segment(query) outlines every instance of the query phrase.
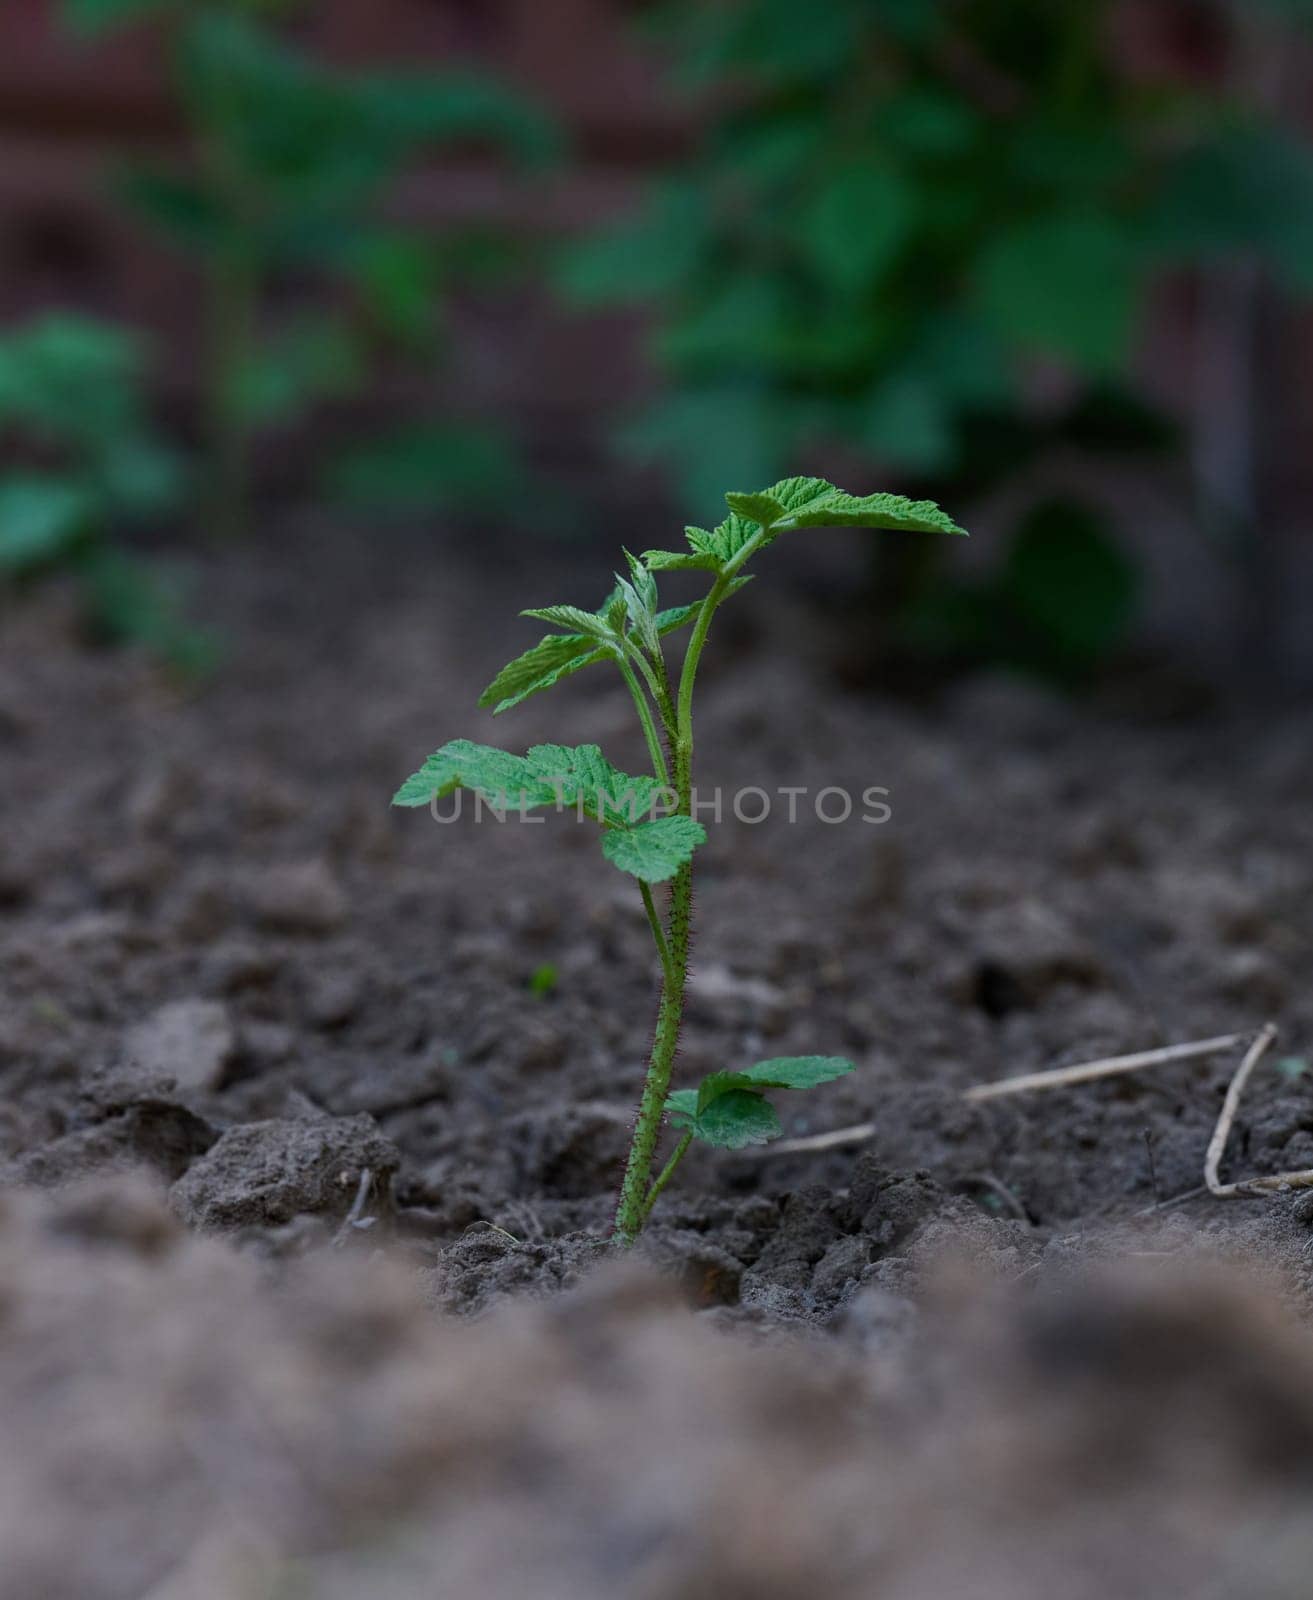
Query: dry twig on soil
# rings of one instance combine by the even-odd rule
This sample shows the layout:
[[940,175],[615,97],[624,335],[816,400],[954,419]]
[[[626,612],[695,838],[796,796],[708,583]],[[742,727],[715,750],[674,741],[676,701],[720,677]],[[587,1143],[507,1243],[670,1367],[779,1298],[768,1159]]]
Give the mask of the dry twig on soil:
[[1197,1058],[1231,1048],[1244,1042],[1247,1036],[1241,1032],[1202,1040],[1194,1041],[1017,1076],[975,1086],[964,1092],[964,1098],[972,1103],[1035,1089],[1055,1088],[1135,1071],[1148,1067]]
[[1292,1189],[1313,1187],[1313,1170],[1301,1170],[1254,1177],[1229,1184],[1221,1184],[1218,1174],[1221,1160],[1248,1079],[1277,1036],[1277,1027],[1269,1021],[1253,1040],[1228,1088],[1224,1103],[1206,1153],[1204,1177],[1208,1190],[1216,1198],[1242,1197],[1284,1192]]

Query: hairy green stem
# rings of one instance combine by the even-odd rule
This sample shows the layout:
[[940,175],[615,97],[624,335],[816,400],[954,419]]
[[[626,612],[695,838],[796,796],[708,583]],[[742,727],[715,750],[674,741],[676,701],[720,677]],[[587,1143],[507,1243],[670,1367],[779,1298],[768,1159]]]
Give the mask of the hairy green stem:
[[691,1130],[683,1135],[670,1158],[652,1185],[643,1204],[643,1221],[649,1216],[658,1198],[693,1141],[693,1134]]
[[616,1216],[614,1241],[622,1247],[630,1246],[643,1226],[652,1161],[659,1136],[682,1021],[688,957],[691,911],[691,863],[681,868],[672,882],[670,919],[667,940],[669,962],[663,980],[655,1033]]

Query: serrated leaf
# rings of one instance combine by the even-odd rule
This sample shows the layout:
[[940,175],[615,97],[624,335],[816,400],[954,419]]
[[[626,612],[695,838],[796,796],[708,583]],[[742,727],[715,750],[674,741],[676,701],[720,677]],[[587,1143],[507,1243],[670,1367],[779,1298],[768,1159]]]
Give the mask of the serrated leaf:
[[654,819],[629,828],[613,829],[603,835],[602,852],[613,865],[649,883],[663,882],[671,877],[690,860],[696,848],[705,842],[706,834],[701,824],[682,814]]
[[[614,638],[614,630],[606,616],[588,612],[572,605],[554,605],[542,608],[525,609],[519,615],[549,623],[571,633],[588,635],[597,639],[610,640]],[[611,604],[609,600],[604,609],[609,611]]]
[[[478,703],[499,715],[535,694],[546,690],[583,668],[613,658],[610,646],[599,647],[599,636],[577,633],[547,635],[534,647],[507,664],[481,694]],[[664,635],[685,626],[695,618],[702,601],[657,612],[654,619],[657,635]],[[731,594],[751,579],[740,575],[729,588]],[[623,620],[624,597],[620,595],[615,600],[622,613],[616,624]],[[602,613],[609,613],[613,601],[607,601],[602,608]]]
[[505,666],[479,696],[478,705],[491,706],[495,715],[510,709],[532,695],[547,689],[584,666],[608,659],[608,651],[598,648],[597,638],[578,634],[552,634]]
[[966,533],[932,501],[912,501],[903,496],[881,493],[855,498],[820,478],[795,475],[762,492],[729,492],[725,498],[731,514],[711,532],[690,526],[685,531],[692,549],[690,554],[662,551],[646,551],[642,560],[653,570],[720,570],[766,529],[770,536],[762,544],[772,542],[779,533],[811,526],[844,526]]
[[648,882],[663,882],[683,866],[706,837],[704,828],[687,816],[653,816],[668,792],[650,775],[631,776],[616,769],[595,744],[573,747],[551,744],[532,746],[524,757],[466,740],[454,740],[437,751],[396,792],[392,804],[405,807],[423,806],[460,788],[476,791],[496,810],[525,810],[547,806],[577,808],[603,826],[602,852],[614,865]]
[[688,604],[668,609],[659,613],[656,619],[658,631],[662,635],[674,631],[692,621],[700,610],[703,602],[699,600]]
[[461,788],[478,791],[489,801],[498,805],[511,798],[518,805],[522,796],[526,807],[556,803],[555,793],[538,778],[524,757],[466,740],[453,740],[429,756],[421,768],[403,783],[394,796],[391,804],[404,807],[424,806]]
[[545,744],[531,747],[525,759],[529,771],[536,781],[546,786],[561,805],[584,810],[584,814],[606,826],[628,827],[651,815],[661,787],[652,775],[631,776],[618,770],[595,745],[568,746]]
[[787,514],[784,506],[769,493],[731,493],[726,494],[725,499],[731,510],[741,516],[766,528]]
[[648,611],[655,614],[658,603],[658,590],[657,583],[651,572],[640,558],[634,555],[626,548],[624,554],[630,569],[633,586],[641,601]]
[[598,609],[597,615],[604,623],[609,635],[618,636],[623,631],[628,609],[624,594],[617,585]]
[[966,531],[958,525],[934,502],[927,500],[914,501],[901,495],[878,493],[858,498],[839,490],[832,490],[804,504],[791,512],[785,525],[789,528],[844,526],[877,529],[897,529],[965,535]]
[[658,550],[650,550],[643,553],[642,559],[651,571],[703,570],[718,571],[721,565],[719,558],[712,552],[690,554]]
[[786,510],[792,512],[815,500],[821,495],[840,492],[826,480],[818,477],[802,475],[796,475],[779,481],[764,492],[772,499],[779,502]]
[[834,487],[824,479],[793,476],[762,492],[726,494],[730,515],[712,534],[714,550],[723,563],[733,560],[752,539],[759,539],[764,529],[770,543],[783,532],[810,527],[845,526],[964,534],[963,530],[933,502],[886,493],[856,497]]
[[803,1056],[777,1058],[761,1061],[737,1075],[758,1088],[805,1089],[839,1078],[855,1070],[854,1063],[846,1058],[834,1056]]
[[673,1126],[687,1128],[699,1140],[720,1148],[737,1149],[770,1142],[782,1132],[778,1116],[770,1102],[759,1092],[737,1086],[721,1093],[702,1111],[697,1110],[697,1091],[676,1091],[668,1096],[666,1104]]
[[768,1142],[782,1131],[776,1111],[763,1096],[764,1089],[804,1089],[838,1078],[854,1070],[853,1063],[841,1057],[808,1056],[776,1058],[760,1062],[743,1072],[723,1071],[707,1075],[696,1089],[681,1089],[667,1093],[666,1109],[674,1126],[690,1130],[696,1138],[727,1149]]
[[[617,574],[617,587],[624,601],[626,615],[631,628],[647,651],[653,654],[659,647],[659,636],[656,629],[654,615],[650,606],[632,583]],[[655,583],[649,581],[653,593],[655,593]]]
[[730,516],[720,523],[713,532],[714,548],[723,565],[739,554],[751,539],[760,532],[760,524],[731,510]]
[[567,746],[552,744],[535,745],[523,757],[466,740],[454,740],[440,748],[398,791],[392,804],[418,807],[461,788],[480,792],[489,803],[501,808],[530,809],[543,806],[581,808],[585,815],[608,826],[625,827],[649,816],[660,792],[657,780],[649,775],[631,776],[618,770],[595,745]]

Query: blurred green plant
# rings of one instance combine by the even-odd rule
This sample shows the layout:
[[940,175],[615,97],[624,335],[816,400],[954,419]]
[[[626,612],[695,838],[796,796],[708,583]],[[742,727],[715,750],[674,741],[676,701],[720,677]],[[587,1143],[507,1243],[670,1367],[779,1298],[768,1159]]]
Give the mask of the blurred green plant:
[[6,456],[0,470],[0,582],[18,583],[55,568],[71,568],[78,576],[92,625],[109,637],[143,643],[181,668],[199,671],[211,658],[209,640],[185,623],[163,582],[124,548],[119,535],[158,519],[178,505],[184,481],[178,462],[154,434],[143,400],[144,358],[140,344],[124,329],[70,314],[49,314],[0,335],[0,431]]
[[531,974],[528,981],[528,988],[531,995],[538,999],[547,1000],[557,993],[560,979],[559,968],[551,962],[540,964]]
[[[686,504],[700,502],[722,478],[770,480],[784,460],[872,459],[903,475],[909,490],[967,503],[1018,478],[1048,454],[1165,447],[1173,432],[1142,397],[1129,363],[1152,285],[1165,267],[1256,255],[1294,290],[1313,290],[1313,158],[1307,144],[1246,108],[1240,97],[1183,76],[1136,77],[1119,65],[1111,0],[832,0],[806,7],[789,0],[676,0],[650,21],[684,88],[702,96],[701,134],[693,157],[658,181],[637,220],[583,242],[563,264],[564,290],[580,305],[631,303],[651,309],[664,391],[622,434],[627,451],[672,468]],[[1050,508],[1016,529],[1000,575],[970,594],[943,579],[935,550],[896,543],[879,587],[918,639],[976,652],[998,637],[1000,612],[985,616],[1003,583],[1050,640],[1034,660],[1094,661],[1118,635],[1129,615],[1126,565],[1102,516],[1091,505],[1062,532]],[[1071,614],[1063,601],[1097,565],[1106,601]]]
[[[388,211],[394,182],[413,158],[438,146],[490,143],[521,163],[544,162],[556,152],[555,135],[545,118],[517,95],[490,79],[460,72],[352,72],[317,62],[279,26],[282,16],[304,8],[294,0],[64,0],[69,23],[86,33],[121,23],[155,22],[168,42],[173,80],[191,138],[184,166],[136,166],[126,177],[127,198],[202,265],[206,297],[207,502],[212,524],[229,532],[245,524],[254,438],[300,420],[318,404],[360,393],[384,355],[398,353],[429,365],[442,350],[444,296],[454,284],[507,265],[506,242],[471,226],[435,238]],[[513,480],[516,458],[506,442],[492,431],[480,432],[475,457],[466,453],[471,427],[449,436],[436,421],[418,432],[430,450],[416,449],[416,435],[370,441],[360,460],[339,459],[333,481],[347,494],[366,497],[404,477],[403,504],[494,496]],[[292,302],[296,312],[278,315],[278,302]]]

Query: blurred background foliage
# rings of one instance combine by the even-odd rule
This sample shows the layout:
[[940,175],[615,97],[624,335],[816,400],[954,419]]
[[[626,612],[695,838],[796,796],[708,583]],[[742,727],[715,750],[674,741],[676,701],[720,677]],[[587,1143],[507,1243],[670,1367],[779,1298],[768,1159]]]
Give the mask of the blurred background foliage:
[[[1115,46],[1122,7],[1109,0],[833,0],[805,7],[788,0],[699,1],[657,7],[646,26],[681,91],[695,97],[700,127],[693,153],[656,181],[638,217],[573,249],[561,276],[576,305],[634,304],[648,311],[661,387],[618,435],[627,454],[668,468],[690,513],[713,502],[717,484],[770,482],[782,472],[857,457],[891,471],[898,485],[964,507],[1000,490],[1061,452],[1169,451],[1178,441],[1134,361],[1157,282],[1171,269],[1258,260],[1291,293],[1313,291],[1313,150],[1255,95],[1242,67],[1215,76],[1129,68]],[[1089,497],[1038,504],[1018,517],[995,570],[968,588],[940,573],[934,546],[882,544],[874,603],[903,642],[1078,676],[1119,638],[1133,611],[1136,569],[1114,534],[1115,510]],[[1252,8],[1209,12],[1224,58],[1244,58],[1261,23]]]
[[[203,266],[207,322],[204,407],[207,424],[203,483],[208,519],[220,532],[240,532],[246,523],[253,438],[304,421],[319,402],[345,399],[368,384],[374,363],[391,352],[425,364],[442,360],[445,297],[453,283],[507,266],[506,239],[468,228],[437,237],[397,220],[386,208],[390,192],[409,162],[452,145],[484,143],[524,165],[542,165],[558,153],[550,119],[492,78],[461,72],[349,70],[316,62],[277,24],[308,9],[300,0],[65,0],[69,23],[84,32],[150,19],[164,32],[174,90],[186,122],[187,143],[176,166],[138,165],[123,176],[124,201]],[[493,430],[456,429],[438,419],[422,418],[336,457],[329,489],[365,504],[399,502],[421,509],[490,496],[512,483],[517,465],[507,442]]]
[[[617,75],[616,103],[645,80],[668,136],[635,159],[633,122],[581,141],[549,62],[503,71],[496,35],[523,0],[486,8],[436,0],[481,46],[472,57],[403,52],[403,69],[322,49],[317,23],[345,12],[336,0],[52,0],[50,12],[70,53],[142,39],[176,121],[167,139],[101,149],[98,184],[127,225],[188,265],[197,285],[197,330],[184,407],[164,415],[145,336],[56,305],[0,341],[0,581],[23,582],[59,563],[77,566],[96,626],[189,657],[167,594],[126,551],[150,525],[243,534],[264,515],[269,458],[297,461],[296,492],[307,505],[372,526],[383,514],[510,519],[531,494],[539,529],[566,497],[579,524],[600,521],[605,494],[542,478],[541,418],[523,406],[464,403],[463,296],[538,308],[503,352],[523,396],[602,359],[581,425],[611,438],[620,483],[635,461],[656,471],[674,512],[706,520],[727,483],[749,488],[801,469],[935,497],[988,530],[988,558],[951,556],[926,541],[881,540],[855,613],[873,656],[1000,663],[1077,686],[1126,638],[1147,581],[1139,509],[1124,494],[1123,464],[1137,459],[1178,499],[1197,534],[1230,554],[1252,659],[1262,656],[1289,586],[1264,484],[1268,423],[1282,399],[1255,332],[1268,314],[1313,292],[1313,149],[1297,115],[1310,75],[1308,0],[814,0],[671,0],[635,7],[571,0],[545,39],[582,80]],[[398,200],[409,176],[462,161],[471,153],[514,180],[497,208],[419,218]],[[1210,364],[1212,394],[1183,416],[1181,371],[1156,371],[1162,286],[1187,281]],[[649,363],[638,385],[618,383],[595,331],[617,307],[645,342]],[[621,171],[630,214],[618,224],[582,196],[599,169]],[[545,370],[537,335],[563,323],[566,357]],[[384,43],[412,0],[388,0],[370,37]]]
[[0,475],[0,580],[24,583],[57,566],[75,572],[93,629],[109,638],[140,641],[186,672],[202,669],[212,660],[212,646],[204,633],[181,622],[173,597],[157,573],[123,549],[117,534],[154,523],[181,505],[186,483],[181,464],[150,423],[145,397],[145,359],[140,343],[124,330],[88,318],[50,313],[0,337],[0,435],[6,443],[6,468]]

